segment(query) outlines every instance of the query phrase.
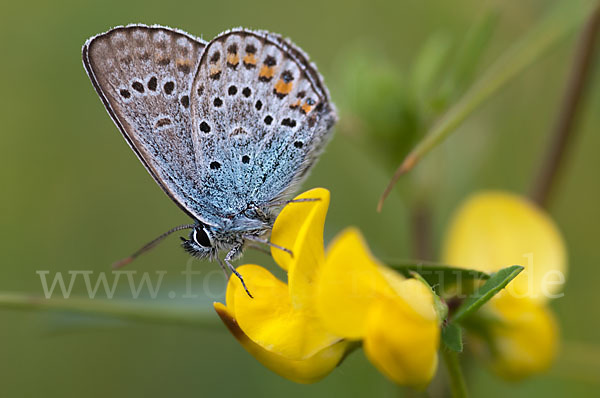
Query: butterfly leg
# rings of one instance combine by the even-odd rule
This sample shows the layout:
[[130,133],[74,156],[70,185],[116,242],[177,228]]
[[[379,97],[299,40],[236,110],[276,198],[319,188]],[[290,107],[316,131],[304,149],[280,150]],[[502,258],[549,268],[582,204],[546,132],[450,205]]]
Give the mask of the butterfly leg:
[[228,280],[230,276],[228,272],[228,268],[224,263],[219,257],[216,257],[220,266],[224,273],[226,278],[226,280]]
[[231,261],[239,251],[241,249],[237,248],[233,248],[233,249],[229,251],[229,252],[224,259],[224,261],[227,266],[232,272],[232,273],[236,275],[240,281],[246,292],[250,298],[254,298],[248,289],[241,274],[239,273],[231,263]]
[[268,206],[270,207],[283,206],[291,203],[295,203],[312,202],[319,201],[322,199],[318,198],[301,198],[299,199],[295,199],[283,201],[274,202],[268,203],[267,207]]
[[243,237],[245,238],[245,239],[259,243],[276,248],[285,252],[289,254],[293,259],[293,253],[291,250],[264,239],[255,236],[249,235]]

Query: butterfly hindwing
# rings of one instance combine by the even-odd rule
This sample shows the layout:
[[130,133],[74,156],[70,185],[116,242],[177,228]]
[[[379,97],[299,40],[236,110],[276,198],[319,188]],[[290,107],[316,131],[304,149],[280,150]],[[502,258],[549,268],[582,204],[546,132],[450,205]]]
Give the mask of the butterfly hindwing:
[[329,132],[336,118],[334,108],[318,73],[301,50],[277,36],[268,33],[237,29],[222,34],[209,42],[202,55],[192,89],[191,105],[192,117],[192,140],[196,149],[199,172],[203,177],[205,193],[216,206],[232,214],[244,209],[250,203],[264,205],[285,197],[306,174],[329,136]]
[[132,25],[126,27],[118,27],[88,40],[83,48],[83,62],[89,76],[112,118],[147,169],[167,194],[190,216],[202,220],[203,204],[200,200],[202,184],[196,167],[197,163],[195,149],[192,139],[191,108],[191,87],[205,43],[182,32],[156,26]]

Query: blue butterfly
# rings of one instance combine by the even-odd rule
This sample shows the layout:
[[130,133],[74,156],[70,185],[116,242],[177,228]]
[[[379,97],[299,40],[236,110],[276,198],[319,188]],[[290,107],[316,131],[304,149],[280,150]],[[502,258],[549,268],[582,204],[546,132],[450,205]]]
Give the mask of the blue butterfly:
[[230,262],[240,255],[249,242],[272,244],[266,240],[279,209],[289,199],[315,162],[331,135],[331,130],[336,120],[336,112],[318,72],[305,53],[289,41],[268,32],[240,28],[225,32],[207,43],[182,31],[160,26],[131,25],[112,29],[89,39],[83,47],[83,63],[91,81],[112,119],[145,167],[164,191],[195,223],[175,227],[118,264],[123,265],[153,246],[170,233],[191,228],[189,239],[183,239],[183,246],[192,256],[220,260],[218,252],[225,251],[224,263],[244,282]]

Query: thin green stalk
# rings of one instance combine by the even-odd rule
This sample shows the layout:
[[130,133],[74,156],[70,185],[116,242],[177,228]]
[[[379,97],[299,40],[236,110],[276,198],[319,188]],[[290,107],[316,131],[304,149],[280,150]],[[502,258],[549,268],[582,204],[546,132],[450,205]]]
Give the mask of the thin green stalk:
[[570,3],[557,2],[557,6],[536,27],[498,58],[469,89],[454,106],[449,109],[428,131],[425,136],[407,156],[399,166],[379,201],[378,210],[380,211],[384,201],[399,178],[414,167],[425,155],[439,144],[461,125],[463,121],[489,98],[525,69],[537,60],[552,47],[576,28],[590,11],[593,2],[586,2],[585,6],[577,7]]
[[446,347],[442,347],[441,351],[443,359],[445,363],[450,381],[450,387],[453,398],[464,398],[468,397],[468,392],[460,364],[458,358],[458,354]]
[[164,305],[150,304],[140,301],[109,299],[90,299],[78,297],[65,298],[48,298],[20,293],[0,292],[0,309],[8,309],[24,311],[63,311],[77,314],[108,317],[137,322],[181,325],[199,327],[215,327],[219,325],[218,318],[214,313],[204,310],[183,309],[172,305]]

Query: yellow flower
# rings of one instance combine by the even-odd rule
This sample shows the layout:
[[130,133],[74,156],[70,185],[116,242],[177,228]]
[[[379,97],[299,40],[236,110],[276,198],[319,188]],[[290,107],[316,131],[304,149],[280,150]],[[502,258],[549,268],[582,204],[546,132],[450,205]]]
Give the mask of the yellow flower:
[[482,308],[482,316],[495,320],[488,323],[488,332],[491,345],[486,355],[495,371],[507,379],[518,379],[543,371],[551,365],[557,351],[558,339],[557,325],[553,315],[546,305],[548,299],[557,296],[562,286],[566,269],[566,251],[561,234],[551,218],[529,201],[516,195],[502,192],[483,192],[473,196],[464,203],[455,214],[446,235],[443,258],[445,263],[471,268],[487,272],[493,272],[510,265],[519,264],[525,267],[524,271],[511,282],[505,291],[495,297]]
[[480,193],[471,197],[457,211],[447,233],[443,257],[445,262],[475,269],[490,273],[510,265],[521,264],[526,268],[508,285],[507,289],[514,297],[525,297],[543,302],[561,290],[566,270],[566,252],[562,236],[551,218],[534,204],[518,196],[509,193],[492,191]]
[[296,199],[311,198],[317,201],[290,204],[282,210],[274,225],[271,240],[275,243],[291,250],[294,256],[277,249],[272,250],[273,259],[288,273],[288,284],[281,282],[267,270],[257,265],[243,265],[238,268],[254,298],[248,296],[237,278],[230,278],[226,295],[226,307],[219,303],[215,303],[215,308],[224,322],[243,347],[269,369],[293,381],[304,383],[314,382],[328,374],[341,360],[350,344],[323,327],[314,310],[312,293],[315,274],[318,266],[323,262],[323,230],[325,217],[329,203],[329,191],[322,189],[315,189],[299,195]]
[[440,328],[431,289],[416,279],[407,279],[383,265],[373,258],[357,230],[349,228],[338,236],[329,248],[326,259],[319,274],[316,292],[316,308],[326,328],[347,339],[362,339],[366,355],[375,366],[389,378],[399,384],[423,388],[431,379],[436,371]]
[[482,349],[481,353],[491,359],[491,365],[496,373],[508,380],[517,380],[546,370],[552,363],[556,355],[558,343],[558,329],[554,315],[547,306],[525,298],[516,298],[510,295],[506,295],[491,301],[484,310],[498,321],[490,323],[489,332],[493,339],[493,345],[489,352]]
[[320,351],[314,355],[306,359],[300,360],[293,360],[269,351],[253,341],[241,330],[234,317],[227,307],[220,303],[213,303],[216,311],[230,331],[242,345],[245,349],[265,366],[272,371],[290,380],[300,383],[311,383],[317,381],[329,373],[332,369],[336,367],[345,353],[348,347],[347,343],[343,341],[337,343]]
[[415,386],[423,386],[432,378],[437,365],[437,350],[439,343],[439,321],[433,305],[433,294],[429,288],[417,280],[405,278],[373,259],[357,231],[350,228],[337,237],[325,256],[323,244],[323,229],[329,202],[329,192],[324,189],[315,189],[299,195],[296,199],[320,199],[316,201],[288,204],[281,212],[274,225],[271,237],[273,243],[292,250],[293,256],[276,248],[271,251],[276,263],[288,273],[288,283],[281,282],[265,269],[257,265],[245,265],[238,268],[255,299],[249,298],[237,278],[231,278],[227,288],[226,305],[215,303],[215,308],[228,328],[243,346],[265,366],[284,377],[297,382],[313,382],[323,377],[336,367],[352,346],[362,339],[368,358],[385,374],[398,383]]

